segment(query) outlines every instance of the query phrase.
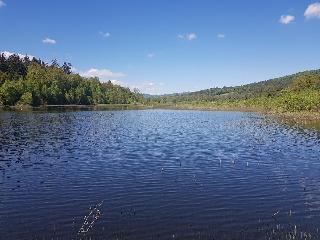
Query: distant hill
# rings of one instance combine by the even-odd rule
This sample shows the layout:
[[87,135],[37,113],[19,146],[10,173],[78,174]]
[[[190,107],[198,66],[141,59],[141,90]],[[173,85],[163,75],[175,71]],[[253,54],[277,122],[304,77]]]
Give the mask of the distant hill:
[[234,87],[212,88],[204,90],[192,92],[172,94],[157,96],[149,96],[147,97],[156,100],[160,100],[160,98],[162,102],[177,102],[200,101],[209,101],[223,99],[245,99],[264,96],[277,96],[282,90],[286,89],[293,84],[295,80],[301,76],[310,75],[315,75],[320,74],[320,68],[319,70],[305,71],[294,74],[268,80]]

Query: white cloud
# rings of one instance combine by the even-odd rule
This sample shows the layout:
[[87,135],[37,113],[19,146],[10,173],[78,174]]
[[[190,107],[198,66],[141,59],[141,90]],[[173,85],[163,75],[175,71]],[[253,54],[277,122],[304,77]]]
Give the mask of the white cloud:
[[165,84],[161,83],[158,83],[151,81],[138,82],[134,84],[126,82],[120,80],[114,79],[109,80],[114,84],[116,85],[120,85],[120,86],[129,88],[132,92],[133,91],[136,89],[138,89],[140,93],[148,94],[157,95],[162,93],[162,86]]
[[114,80],[110,80],[112,84],[117,85],[124,86],[122,87],[127,87],[126,84],[119,80],[113,79]]
[[79,73],[78,69],[73,66],[71,66],[71,71],[74,73]]
[[191,41],[197,39],[197,37],[196,33],[191,33],[186,35],[187,40]]
[[161,93],[162,91],[162,86],[165,84],[161,83],[157,83],[152,81],[144,81],[146,82],[137,83],[137,84],[133,86],[129,86],[129,87],[131,90],[135,89],[139,89],[140,92],[143,93],[156,95]]
[[150,53],[146,56],[149,58],[154,58],[155,57],[155,53]]
[[107,38],[111,36],[112,35],[108,32],[104,32],[100,31],[99,33],[102,37]]
[[20,58],[21,59],[23,59],[26,55],[28,56],[30,60],[34,58],[34,56],[26,54],[14,53],[6,51],[2,52],[0,52],[0,54],[4,54],[5,58],[7,58],[14,54],[18,55]]
[[52,39],[47,37],[48,38],[46,38],[41,41],[45,44],[56,44],[56,40]]
[[92,68],[88,70],[83,72],[80,71],[79,73],[81,76],[88,77],[97,77],[102,81],[106,81],[117,78],[125,77],[126,75],[126,74],[119,72],[114,72],[108,69],[100,69]]
[[314,4],[309,5],[304,14],[304,15],[307,19],[316,18],[320,18],[320,2],[315,2],[317,3],[312,3]]
[[163,93],[162,88],[164,84],[165,83],[157,83],[153,81],[147,81],[141,82],[131,83],[117,79],[115,78],[119,78],[127,76],[126,75],[122,73],[118,73],[103,69],[101,70],[93,69],[91,69],[85,72],[73,71],[74,72],[78,72],[81,76],[86,77],[99,77],[100,81],[102,82],[106,82],[110,80],[113,84],[123,86],[121,87],[126,87],[133,91],[138,88],[141,93],[151,94],[155,95]]
[[7,6],[6,5],[6,3],[2,0],[0,0],[0,8],[3,7]]
[[295,16],[289,15],[282,15],[279,20],[280,23],[286,25],[291,23],[295,20]]
[[180,34],[176,37],[178,37],[178,39],[186,40],[190,41],[198,39],[197,38],[197,34],[195,33],[190,33],[183,35]]
[[226,37],[227,36],[223,33],[219,33],[218,35],[217,33],[217,37],[222,39]]

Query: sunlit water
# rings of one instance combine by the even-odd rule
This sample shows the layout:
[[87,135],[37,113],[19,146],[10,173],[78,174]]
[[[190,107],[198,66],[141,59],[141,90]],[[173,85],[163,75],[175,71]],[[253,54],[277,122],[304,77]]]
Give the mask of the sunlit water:
[[[0,239],[193,239],[262,239],[274,235],[281,236],[296,231],[300,238],[306,232],[316,239],[320,222],[320,134],[315,130],[286,125],[260,115],[248,113],[156,110],[134,111],[5,112],[0,112]],[[90,207],[102,202],[101,215],[87,234],[78,234]]]

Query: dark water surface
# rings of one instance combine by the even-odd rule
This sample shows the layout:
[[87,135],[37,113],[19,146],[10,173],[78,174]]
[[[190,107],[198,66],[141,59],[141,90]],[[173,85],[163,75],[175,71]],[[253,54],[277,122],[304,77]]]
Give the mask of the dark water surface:
[[[286,240],[290,234],[295,234],[298,239],[319,239],[318,228],[320,224],[320,134],[316,130],[306,129],[285,125],[259,115],[250,113],[160,110],[132,111],[6,112],[0,112],[0,239],[267,239],[271,235]],[[104,201],[100,208],[102,215],[87,234],[78,234],[90,207]]]

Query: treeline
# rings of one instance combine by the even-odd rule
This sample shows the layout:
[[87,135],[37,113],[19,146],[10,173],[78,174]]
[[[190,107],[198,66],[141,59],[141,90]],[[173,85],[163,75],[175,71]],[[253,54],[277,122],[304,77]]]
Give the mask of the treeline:
[[15,54],[8,57],[1,53],[0,58],[0,105],[10,106],[19,105],[29,105],[33,106],[46,105],[65,105],[72,104],[83,105],[106,104],[128,104],[142,101],[142,96],[137,91],[133,92],[128,88],[121,87],[110,82],[104,83],[100,82],[98,78],[86,78],[72,72],[72,67],[70,63],[65,63],[60,66],[55,59],[50,65],[39,59],[26,57],[22,58]]
[[159,96],[147,98],[150,104],[171,104],[195,106],[213,108],[249,108],[279,111],[288,111],[292,112],[297,111],[320,111],[320,70],[316,70],[314,71],[307,71],[283,77],[255,83],[234,87],[213,88],[195,92]]

